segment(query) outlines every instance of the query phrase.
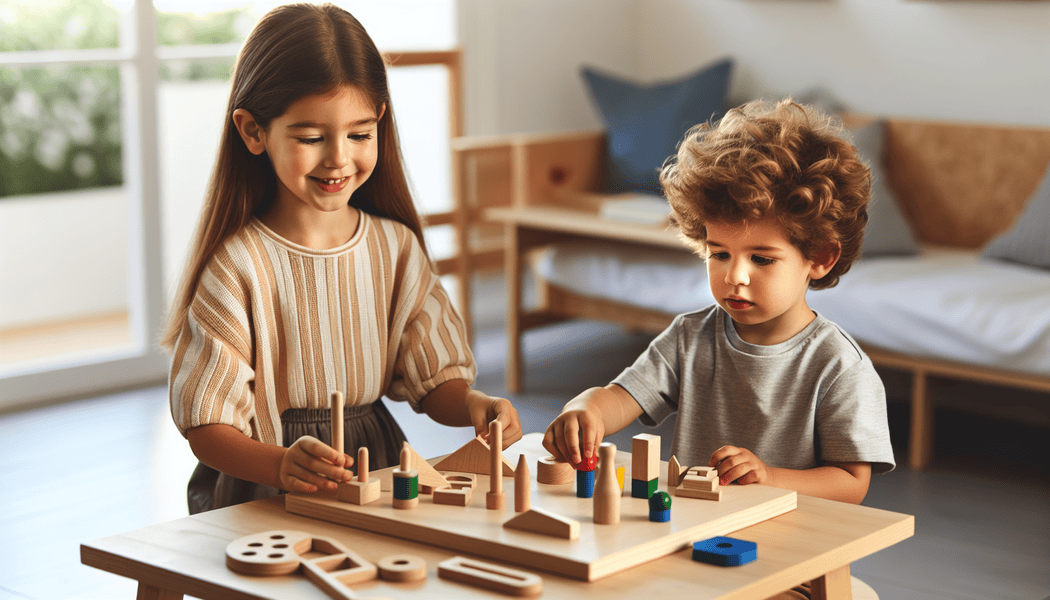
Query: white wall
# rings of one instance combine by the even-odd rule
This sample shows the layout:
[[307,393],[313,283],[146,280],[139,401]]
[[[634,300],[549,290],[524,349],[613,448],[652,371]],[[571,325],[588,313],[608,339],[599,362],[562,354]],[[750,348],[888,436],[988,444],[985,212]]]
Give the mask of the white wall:
[[819,84],[829,89],[853,110],[866,113],[936,119],[1050,126],[1050,2],[914,0],[835,0],[811,1],[707,0],[649,0],[642,2],[636,23],[643,70],[658,78],[679,73],[724,55],[738,59],[738,69],[732,89],[734,97],[750,98],[788,93]]
[[857,112],[948,120],[1050,126],[1050,2],[951,0],[580,0],[566,2],[511,0],[463,0],[460,24],[465,52],[468,134],[483,134],[593,128],[599,124],[577,72],[582,64],[591,64],[647,82],[680,75],[727,55],[737,60],[731,94],[736,99],[779,96],[822,85]]
[[580,67],[586,64],[616,73],[633,74],[638,66],[636,24],[633,16],[636,2],[632,0],[461,0],[459,20],[461,44],[464,50],[465,132],[470,135],[550,131],[600,127],[600,122],[589,102],[579,73]]

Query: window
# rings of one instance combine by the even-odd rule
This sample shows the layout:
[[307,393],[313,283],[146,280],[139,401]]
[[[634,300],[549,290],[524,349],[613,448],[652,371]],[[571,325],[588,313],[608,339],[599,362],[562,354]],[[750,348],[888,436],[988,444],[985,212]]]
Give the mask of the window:
[[[84,394],[165,379],[169,358],[156,349],[157,335],[194,228],[214,158],[228,94],[229,77],[238,48],[259,17],[277,3],[107,0],[12,0],[0,7],[0,409],[63,396]],[[453,236],[446,230],[452,221],[448,137],[455,132],[457,102],[449,103],[458,82],[454,0],[390,0],[339,3],[358,17],[394,65],[389,72],[406,162],[421,212],[432,214],[427,235],[435,258],[451,260]]]

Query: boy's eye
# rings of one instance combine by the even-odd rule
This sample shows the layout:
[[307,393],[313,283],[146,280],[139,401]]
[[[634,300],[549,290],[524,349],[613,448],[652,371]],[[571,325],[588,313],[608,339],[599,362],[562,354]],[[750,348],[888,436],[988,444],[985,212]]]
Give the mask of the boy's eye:
[[359,142],[370,140],[372,137],[372,133],[366,133],[362,134],[352,134],[348,136],[351,140]]
[[319,137],[313,138],[296,138],[299,142],[303,144],[310,145],[320,143],[324,139]]
[[709,259],[720,260],[728,260],[729,256],[728,252],[716,252],[709,255]]
[[757,255],[752,255],[751,259],[755,264],[760,265],[767,265],[772,264],[776,260],[770,258]]

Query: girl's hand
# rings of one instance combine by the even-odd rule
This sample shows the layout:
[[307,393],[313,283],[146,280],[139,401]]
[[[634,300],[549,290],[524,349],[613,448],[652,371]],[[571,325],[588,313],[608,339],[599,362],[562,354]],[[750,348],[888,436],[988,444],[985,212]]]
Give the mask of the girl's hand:
[[311,436],[302,436],[283,454],[279,469],[280,488],[293,492],[314,492],[320,489],[337,490],[337,482],[351,482],[354,475],[345,469],[354,463],[354,459],[346,454],[341,455],[330,446]]
[[602,415],[596,406],[592,405],[584,409],[568,410],[560,414],[548,427],[544,435],[543,446],[556,458],[564,459],[574,466],[581,462],[584,457],[594,456],[605,435],[605,425]]
[[516,410],[508,399],[496,397],[492,397],[477,390],[472,390],[468,392],[465,402],[467,410],[476,433],[486,439],[488,438],[489,424],[492,420],[498,419],[502,425],[502,445],[504,449],[522,437],[522,430],[520,420]]
[[709,466],[716,468],[719,475],[719,485],[725,485],[729,483],[774,485],[772,471],[755,455],[748,449],[728,445],[720,448],[713,453],[709,461]]

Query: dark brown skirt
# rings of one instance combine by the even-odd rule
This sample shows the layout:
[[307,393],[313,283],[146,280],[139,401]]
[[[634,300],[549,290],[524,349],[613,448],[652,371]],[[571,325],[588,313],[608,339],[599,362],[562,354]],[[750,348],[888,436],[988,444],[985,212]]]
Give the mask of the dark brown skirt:
[[[346,407],[344,413],[344,446],[346,453],[355,458],[358,447],[367,446],[369,450],[369,470],[377,470],[399,464],[400,452],[406,439],[402,430],[381,400],[369,404]],[[190,479],[187,489],[188,506],[190,515],[277,495],[285,492],[272,487],[235,478],[199,462]],[[331,412],[327,409],[288,409],[281,416],[284,443],[287,448],[304,435],[312,436],[327,444],[331,443]]]

